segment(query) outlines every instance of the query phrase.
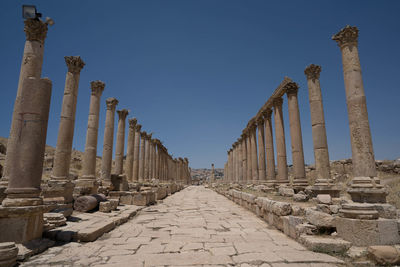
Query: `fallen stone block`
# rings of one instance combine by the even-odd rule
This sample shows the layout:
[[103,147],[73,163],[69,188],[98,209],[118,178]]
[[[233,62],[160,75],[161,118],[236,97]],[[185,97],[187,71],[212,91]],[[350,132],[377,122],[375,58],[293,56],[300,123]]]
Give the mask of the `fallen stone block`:
[[283,216],[290,215],[292,211],[291,204],[289,203],[283,202],[279,202],[275,201],[277,202],[272,203],[271,209],[273,213],[279,216]]
[[98,222],[92,225],[93,226],[78,231],[78,236],[77,234],[78,241],[86,242],[90,242],[95,240],[99,237],[105,233],[110,231],[115,228],[115,226],[114,222],[110,219],[108,219],[108,220],[100,222]]
[[307,208],[305,217],[308,222],[314,225],[318,228],[333,228],[336,226],[335,223],[335,218],[331,215],[327,214],[323,212],[317,211],[311,208]]
[[297,237],[296,230],[296,226],[301,224],[304,223],[304,218],[302,217],[294,216],[291,215],[287,216],[282,216],[283,230],[284,234],[294,239],[298,238]]
[[111,203],[108,201],[104,201],[106,202],[100,202],[99,205],[99,211],[102,212],[108,213],[111,212],[112,208],[111,207]]
[[296,237],[298,237],[302,235],[303,234],[311,235],[315,235],[318,231],[317,227],[314,225],[307,223],[302,223],[304,224],[300,224],[295,227],[296,229],[295,228],[296,233]]
[[148,197],[147,197],[145,192],[134,192],[133,194],[132,203],[133,205],[142,206],[147,206],[148,202]]
[[289,187],[284,186],[280,186],[278,190],[278,191],[281,196],[292,197],[295,193],[293,189]]
[[351,246],[351,243],[342,239],[338,238],[334,238],[321,236],[309,235],[304,234],[299,237],[300,244],[301,243],[310,250],[315,252],[330,253],[336,253],[341,254],[345,253]]
[[393,265],[400,264],[400,254],[399,250],[392,246],[369,246],[367,252],[368,250],[368,258],[377,264],[382,265]]
[[81,212],[85,212],[90,211],[96,208],[97,208],[98,204],[103,201],[106,201],[106,199],[105,195],[101,194],[94,194],[96,195],[86,196],[81,196],[76,199],[74,205],[74,209]]
[[324,204],[317,204],[316,206],[316,210],[327,214],[331,214],[331,212],[330,205]]
[[19,248],[18,250],[18,248],[14,242],[2,242],[4,243],[0,243],[0,266],[3,267],[11,267],[16,265],[16,262]]
[[125,205],[132,205],[133,203],[133,197],[131,192],[126,192],[120,196],[119,203]]
[[44,212],[43,217],[45,221],[46,222],[52,226],[56,227],[60,227],[61,226],[66,225],[66,219],[62,213],[45,213]]
[[109,201],[111,206],[111,210],[116,210],[118,206],[119,202],[119,200],[115,199],[110,199]]
[[316,198],[317,202],[317,203],[321,204],[325,204],[329,205],[332,204],[332,199],[330,195],[328,194],[318,194]]
[[303,193],[298,193],[293,195],[293,200],[297,202],[306,202],[308,201],[308,197],[302,190],[301,192]]

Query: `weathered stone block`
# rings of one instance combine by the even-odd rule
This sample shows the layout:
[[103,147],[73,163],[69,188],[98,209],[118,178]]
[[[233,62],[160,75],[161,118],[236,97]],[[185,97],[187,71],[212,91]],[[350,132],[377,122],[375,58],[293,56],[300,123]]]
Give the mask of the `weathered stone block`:
[[292,197],[295,193],[293,189],[289,187],[284,186],[280,186],[278,191],[280,195],[290,197]]
[[296,237],[298,237],[302,235],[302,234],[313,235],[317,233],[317,227],[314,225],[308,223],[305,223],[297,225],[295,230],[296,232]]
[[273,213],[279,216],[285,216],[291,214],[292,210],[291,205],[290,203],[282,202],[274,202],[271,207]]
[[400,238],[397,224],[396,220],[392,219],[385,219],[381,218],[376,220],[366,220],[343,218],[336,218],[336,227],[338,235],[342,238],[353,243],[353,245],[358,246],[381,245],[390,245],[400,243]]
[[145,193],[141,192],[134,192],[132,200],[132,204],[134,205],[141,206],[146,206],[148,203],[148,198]]
[[99,205],[99,210],[100,212],[104,212],[106,213],[111,212],[112,209],[111,204],[109,201],[104,201],[106,202],[100,202]]
[[334,228],[335,226],[335,218],[332,216],[326,213],[314,210],[311,208],[307,208],[306,210],[306,214],[305,216],[307,221],[312,224],[319,228]]
[[0,266],[3,267],[11,267],[16,265],[16,263],[18,252],[18,248],[14,242],[3,242],[5,243],[0,243]]
[[317,202],[320,204],[324,204],[328,205],[332,204],[332,199],[330,195],[328,194],[318,194],[316,198]]
[[392,246],[371,246],[369,247],[368,248],[368,256],[371,260],[377,264],[382,265],[393,265],[400,264],[400,254],[399,250]]
[[127,194],[120,195],[119,203],[125,205],[131,205],[133,204],[133,200],[132,193],[128,192],[125,193]]
[[315,252],[330,253],[340,253],[340,254],[344,253],[351,247],[351,243],[342,239],[320,236],[315,236],[303,234],[299,238],[300,243],[301,243],[310,250]]
[[111,210],[116,210],[118,206],[119,202],[119,200],[117,199],[109,199],[110,204],[111,206]]
[[296,216],[288,215],[290,216],[282,216],[283,230],[284,233],[288,236],[294,239],[298,238],[297,237],[296,232],[296,226],[303,223],[304,222],[304,218]]

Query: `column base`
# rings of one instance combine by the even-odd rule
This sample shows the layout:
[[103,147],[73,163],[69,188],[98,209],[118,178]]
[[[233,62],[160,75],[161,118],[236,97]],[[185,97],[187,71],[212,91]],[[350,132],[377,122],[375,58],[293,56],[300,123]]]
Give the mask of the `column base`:
[[73,201],[73,194],[75,186],[75,185],[72,181],[68,180],[63,180],[53,179],[49,181],[46,185],[42,186],[42,192],[43,200],[45,204],[63,204],[72,203]]
[[82,178],[75,181],[75,187],[73,193],[73,197],[75,198],[84,195],[89,195],[96,194],[98,191],[99,186],[99,182],[94,179],[86,179]]
[[307,179],[294,179],[293,181],[292,188],[294,189],[295,193],[297,193],[301,191],[304,191],[307,186],[309,186],[308,181]]
[[315,197],[319,194],[328,194],[333,198],[339,198],[340,196],[341,188],[338,187],[332,183],[327,179],[318,179],[313,186],[307,186],[309,187],[305,188],[311,192],[311,197]]
[[112,174],[111,177],[111,182],[113,186],[113,190],[116,191],[127,191],[129,190],[129,186],[127,178],[128,177],[124,174]]
[[366,203],[350,203],[348,204],[342,204],[342,208],[339,211],[339,216],[345,218],[355,219],[370,220],[378,219],[379,218],[379,214],[374,205]]
[[376,177],[372,178],[368,177],[353,177],[351,187],[347,191],[351,197],[354,202],[367,203],[386,203],[386,199],[387,193],[386,189],[380,184],[380,180]]
[[11,242],[22,243],[39,238],[41,238],[43,230],[43,206],[39,205],[39,206],[11,207],[0,207],[0,230],[1,228],[0,242]]

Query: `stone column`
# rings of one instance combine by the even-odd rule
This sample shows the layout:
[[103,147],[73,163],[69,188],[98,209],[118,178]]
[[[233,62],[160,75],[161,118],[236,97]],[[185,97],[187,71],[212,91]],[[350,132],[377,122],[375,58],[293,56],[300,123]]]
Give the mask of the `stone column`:
[[161,181],[161,179],[159,175],[159,142],[161,142],[157,139],[155,139],[154,149],[155,151],[155,178]]
[[265,183],[266,181],[266,173],[265,152],[264,131],[264,120],[262,116],[261,116],[256,119],[256,120],[258,132],[258,173],[259,177],[258,178],[260,183]]
[[152,151],[152,179],[157,179],[156,170],[156,142],[153,138],[151,143]]
[[251,184],[252,182],[252,168],[251,149],[251,143],[250,132],[248,128],[247,127],[244,131],[246,135],[246,145],[247,151],[246,149],[247,167],[246,182],[247,184]]
[[374,154],[370,130],[366,103],[366,99],[364,91],[357,44],[358,40],[358,29],[355,27],[347,26],[331,38],[338,43],[342,53],[343,72],[344,77],[348,115],[352,150],[353,177],[351,187],[348,191],[353,201],[358,202],[376,203],[377,202],[386,202],[386,192],[377,177]]
[[[21,65],[17,91],[17,95],[15,100],[13,114],[17,114],[16,111],[17,107],[19,107],[21,99],[22,87],[23,80],[29,77],[33,77],[39,79],[41,78],[43,58],[44,52],[44,43],[47,33],[48,28],[46,23],[45,23],[40,20],[32,19],[28,19],[24,21],[24,31],[26,35],[26,40]],[[2,179],[0,179],[0,186],[7,187],[8,183],[8,173],[9,166],[13,165],[13,162],[9,162],[8,156],[6,156]],[[10,131],[7,147],[9,147],[10,138],[14,133],[10,132],[16,127],[14,124],[19,122],[19,118],[13,116]],[[0,195],[0,203],[2,199]]]
[[76,183],[75,191],[77,195],[84,194],[92,194],[97,193],[97,189],[98,185],[96,181],[96,169],[97,147],[99,120],[100,99],[105,86],[104,82],[98,81],[91,81],[91,95],[90,102],[88,123],[88,127],[86,135],[86,141],[82,164],[82,175]]
[[329,194],[333,197],[339,197],[340,191],[333,183],[330,172],[330,165],[328,148],[327,139],[324,116],[322,96],[319,78],[320,77],[321,67],[317,65],[311,64],[306,68],[304,72],[307,78],[311,118],[314,153],[316,173],[317,175],[315,184],[311,189],[315,195],[322,194]]
[[128,120],[129,126],[128,134],[127,149],[126,163],[126,167],[125,174],[126,172],[127,179],[129,182],[133,182],[133,166],[134,160],[135,140],[135,128],[137,124],[137,120],[138,119],[134,118]]
[[304,188],[308,186],[308,182],[306,178],[305,170],[304,157],[301,127],[297,93],[298,93],[298,85],[293,82],[286,84],[285,89],[287,94],[290,126],[291,142],[292,153],[293,169],[293,186],[296,191],[300,191],[306,189]]
[[266,175],[267,183],[271,185],[274,185],[276,181],[275,172],[274,146],[273,140],[272,127],[271,117],[272,111],[271,109],[268,109],[263,112],[265,128],[265,143],[266,165]]
[[230,150],[228,150],[227,153],[227,161],[226,165],[227,165],[226,173],[224,173],[225,182],[229,182],[230,178]]
[[140,150],[139,165],[139,169],[138,174],[139,182],[144,182],[145,178],[144,174],[145,164],[145,140],[147,136],[147,133],[145,132],[141,132],[140,135],[141,138],[140,143]]
[[247,140],[247,135],[244,133],[243,132],[241,136],[242,142],[242,164],[243,174],[242,172],[243,178],[243,184],[246,184],[248,179],[247,176]]
[[112,189],[111,177],[112,159],[113,143],[114,131],[115,111],[117,103],[118,105],[118,100],[114,98],[108,98],[106,101],[107,108],[106,115],[104,135],[103,145],[103,149],[101,165],[101,176],[102,186]]
[[238,142],[237,148],[238,152],[238,156],[237,160],[238,164],[238,183],[242,183],[243,179],[243,174],[242,157],[242,141],[240,137],[237,142]]
[[237,142],[236,142],[232,145],[233,151],[233,182],[236,183],[237,181],[237,176],[238,178],[237,171]]
[[149,181],[150,175],[149,177],[150,169],[150,149],[150,141],[152,134],[147,134],[145,138],[145,147],[144,170],[144,179],[147,181]]
[[48,192],[53,192],[50,197],[62,197],[62,203],[71,203],[73,200],[72,196],[74,185],[70,180],[69,175],[74,129],[78,89],[81,69],[83,68],[85,64],[79,56],[64,57],[68,68],[66,76],[62,108],[55,154],[53,168],[50,181],[48,183]]
[[278,172],[277,183],[282,184],[289,184],[288,175],[287,165],[286,148],[284,128],[282,108],[283,100],[281,97],[273,99],[274,112],[275,128],[276,145],[277,153],[277,166]]
[[258,172],[257,145],[256,130],[256,126],[255,122],[251,122],[249,130],[250,130],[251,148],[251,155],[252,175],[252,182],[256,184],[257,183],[259,182]]
[[135,127],[135,138],[134,147],[133,166],[133,175],[132,175],[134,183],[139,181],[139,170],[140,162],[139,158],[140,158],[141,139],[141,135],[140,131],[142,126],[139,124],[138,123]]
[[115,161],[115,174],[118,175],[122,175],[123,171],[124,148],[125,138],[125,132],[126,118],[129,113],[129,111],[125,109],[123,109],[117,111],[119,119],[118,120],[117,138],[116,142]]
[[41,189],[40,186],[41,182],[46,141],[52,83],[48,78],[41,79],[34,77],[27,77],[22,81],[22,85],[20,89],[20,99],[16,100],[14,109],[13,120],[19,120],[19,124],[13,122],[8,143],[7,154],[8,162],[13,163],[8,169],[8,187],[5,192],[7,195],[0,208],[0,223],[1,229],[0,242],[14,241],[20,243],[42,237],[43,221],[43,211],[42,200],[40,196]]

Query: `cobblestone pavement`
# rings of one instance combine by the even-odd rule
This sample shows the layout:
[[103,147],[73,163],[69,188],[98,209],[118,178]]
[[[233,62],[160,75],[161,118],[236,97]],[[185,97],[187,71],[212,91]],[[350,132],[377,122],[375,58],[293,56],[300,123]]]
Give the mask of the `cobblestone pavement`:
[[32,258],[21,266],[174,266],[270,266],[274,267],[293,266],[305,267],[310,266],[338,266],[342,261],[329,255],[311,252],[298,243],[277,230],[269,228],[268,224],[261,220],[257,216],[211,190],[200,186],[191,186],[165,199],[163,203],[143,209],[135,218],[104,235],[95,242],[87,243],[70,243],[60,246],[51,248],[45,252]]

